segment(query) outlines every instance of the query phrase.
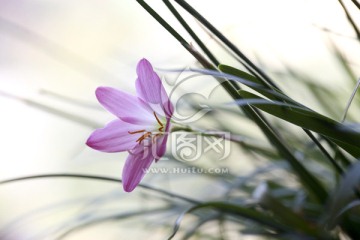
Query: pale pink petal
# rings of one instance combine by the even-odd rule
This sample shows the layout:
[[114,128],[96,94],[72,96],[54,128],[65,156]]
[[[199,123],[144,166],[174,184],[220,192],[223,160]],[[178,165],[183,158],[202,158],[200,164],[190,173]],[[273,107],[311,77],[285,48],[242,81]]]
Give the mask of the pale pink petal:
[[98,100],[104,107],[106,109],[115,115],[119,118],[126,122],[134,124],[153,124],[154,120],[152,109],[143,101],[137,97],[116,89],[109,87],[100,87],[96,89],[96,95]]
[[161,91],[161,96],[162,108],[165,113],[165,116],[169,118],[173,115],[174,109],[173,105],[170,100],[164,88],[162,88]]
[[165,154],[166,150],[166,146],[169,133],[170,123],[170,119],[168,119],[166,125],[166,129],[165,127],[164,134],[162,136],[157,139],[156,144],[156,153],[155,160],[156,162]]
[[135,141],[142,136],[142,133],[130,134],[129,131],[132,132],[142,130],[141,126],[135,125],[119,120],[114,120],[106,125],[104,128],[98,129],[93,132],[88,139],[86,143],[88,146],[94,149],[105,152],[118,152],[130,150],[134,148],[138,143]]
[[153,104],[149,103],[149,105],[152,109],[158,116],[158,117],[165,118],[169,118],[172,116],[174,109],[174,108],[167,95],[164,88],[162,88],[161,95],[161,100],[162,102],[158,104]]
[[139,151],[135,151],[136,155],[134,152],[130,154],[129,155],[124,166],[122,174],[123,187],[124,191],[129,192],[133,191],[134,189],[140,182],[144,176],[147,170],[151,164],[154,160],[154,159],[153,155],[149,152],[151,151],[151,147],[149,148],[145,148],[141,149],[143,145],[138,145],[140,149]]
[[166,147],[168,136],[167,132],[165,135],[158,139],[156,149],[156,156],[155,160],[156,162],[164,155],[166,151]]
[[141,59],[143,60],[140,60],[137,66],[137,72],[138,78],[136,82],[136,88],[138,96],[147,102],[154,104],[162,104],[162,102],[161,97],[162,99],[161,93],[163,89],[163,86],[159,77],[154,71],[149,61],[145,59]]

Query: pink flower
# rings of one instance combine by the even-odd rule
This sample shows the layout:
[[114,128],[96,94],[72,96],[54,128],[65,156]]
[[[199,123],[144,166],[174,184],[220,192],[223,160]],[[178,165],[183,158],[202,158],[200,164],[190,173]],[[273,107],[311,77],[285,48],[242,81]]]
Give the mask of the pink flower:
[[86,144],[94,149],[105,152],[117,152],[128,151],[129,153],[122,173],[123,187],[126,192],[130,192],[137,186],[144,176],[146,171],[155,159],[155,162],[164,155],[166,148],[166,144],[169,130],[173,107],[159,77],[154,71],[149,61],[142,59],[137,66],[137,75],[136,86],[137,96],[109,87],[101,87],[97,88],[96,93],[97,99],[103,106],[106,109],[119,118],[109,123],[103,128],[95,130],[88,139]]

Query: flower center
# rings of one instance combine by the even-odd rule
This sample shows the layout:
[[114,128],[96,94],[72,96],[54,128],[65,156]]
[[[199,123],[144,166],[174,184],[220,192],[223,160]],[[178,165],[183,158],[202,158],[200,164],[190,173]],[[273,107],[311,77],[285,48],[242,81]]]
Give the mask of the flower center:
[[159,131],[158,133],[154,134],[151,132],[144,130],[146,129],[134,131],[128,131],[129,134],[132,134],[143,133],[141,137],[140,137],[135,141],[138,142],[140,144],[143,140],[149,137],[152,138],[154,144],[154,142],[156,137],[157,137],[163,134],[164,125],[160,120],[154,110],[153,114],[156,120],[159,125],[158,131]]

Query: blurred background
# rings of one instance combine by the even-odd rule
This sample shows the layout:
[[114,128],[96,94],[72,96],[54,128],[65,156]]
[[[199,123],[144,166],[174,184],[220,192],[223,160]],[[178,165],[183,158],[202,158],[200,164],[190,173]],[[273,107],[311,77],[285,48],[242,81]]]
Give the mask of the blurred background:
[[[136,64],[143,57],[149,59],[155,67],[161,69],[199,67],[193,57],[149,15],[135,1],[95,0],[62,1],[58,0],[0,0],[0,147],[0,180],[39,174],[58,173],[73,173],[90,174],[120,178],[126,153],[107,154],[94,151],[86,146],[85,142],[91,132],[114,118],[97,103],[94,92],[98,86],[112,86],[135,94]],[[291,96],[306,105],[336,120],[341,120],[343,113],[337,109],[344,109],[360,73],[359,60],[360,53],[359,42],[338,1],[318,0],[314,1],[294,0],[213,1],[197,0],[190,3],[263,69],[276,79],[278,84]],[[63,239],[162,239],[169,235],[172,226],[180,212],[188,208],[190,204],[176,199],[166,198],[158,193],[138,188],[133,193],[124,193],[120,184],[71,178],[31,180],[0,185],[0,239],[54,239],[64,234]],[[142,182],[154,187],[202,201],[220,198],[226,191],[226,185],[220,177],[208,177],[201,174],[180,175],[148,174]],[[256,170],[259,162],[246,152],[233,150],[233,159],[221,162],[221,166],[231,167],[231,174],[242,176]],[[233,59],[186,13],[178,9],[223,63],[239,67],[238,63]],[[148,1],[166,20],[191,42],[188,36],[161,1]],[[257,136],[264,145],[269,146],[259,130],[244,120],[245,129],[236,128],[237,134]],[[203,80],[194,85],[184,87],[200,94],[207,83]],[[348,121],[360,121],[358,108],[350,108]],[[360,21],[358,10],[348,0],[346,3],[356,22]],[[290,73],[300,73],[305,81],[299,84]],[[156,167],[177,165],[172,161],[159,161]],[[219,231],[217,226],[205,224],[208,233]],[[202,161],[195,164],[210,166],[218,163]],[[317,101],[320,94],[328,100],[321,104]],[[225,93],[220,90],[216,95],[226,99]],[[161,76],[167,75],[171,79],[173,73],[159,72]],[[204,129],[220,125],[209,123]],[[333,94],[327,96],[326,89]]]

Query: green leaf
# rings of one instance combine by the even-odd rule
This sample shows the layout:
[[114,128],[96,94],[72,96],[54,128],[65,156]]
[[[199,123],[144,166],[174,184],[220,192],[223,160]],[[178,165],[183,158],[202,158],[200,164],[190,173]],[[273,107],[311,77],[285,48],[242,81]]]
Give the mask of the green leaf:
[[281,231],[288,231],[290,230],[287,226],[282,224],[278,222],[272,217],[266,214],[254,210],[250,208],[237,205],[229,203],[221,202],[210,202],[206,203],[200,204],[192,208],[189,212],[204,208],[212,208],[227,213],[248,219],[268,227]]
[[321,230],[317,228],[308,222],[301,216],[294,212],[277,199],[275,198],[269,193],[267,183],[263,183],[258,186],[254,192],[256,198],[259,202],[259,204],[272,212],[275,218],[295,231],[304,233],[310,236],[320,236],[324,234]]
[[325,212],[326,218],[326,223],[328,227],[332,228],[335,224],[340,216],[351,208],[359,205],[359,200],[354,201],[358,196],[358,192],[357,188],[359,184],[360,180],[360,162],[357,162],[350,167],[343,177],[338,187],[334,193],[330,197],[330,203],[328,207],[328,211]]
[[292,231],[287,226],[280,223],[275,220],[270,216],[266,214],[259,212],[249,208],[229,203],[221,202],[209,202],[205,203],[199,204],[191,208],[179,216],[175,223],[173,232],[168,239],[172,239],[177,232],[180,226],[182,220],[187,213],[190,213],[196,210],[207,208],[211,208],[223,212],[221,213],[226,213],[237,216],[254,221],[255,222],[276,231],[282,232],[287,231]]
[[227,74],[229,74],[246,80],[255,84],[256,85],[252,85],[244,83],[247,86],[253,89],[264,96],[272,100],[280,100],[297,105],[301,105],[282,93],[278,90],[274,89],[270,89],[265,83],[256,77],[238,69],[234,68],[230,66],[220,64],[219,66],[219,70]]
[[261,80],[254,76],[250,74],[235,68],[227,65],[220,64],[218,67],[220,71],[239,77],[257,84],[261,85],[261,86],[265,87],[268,86],[261,81]]
[[[294,107],[283,105],[285,106],[280,106],[273,104],[264,104],[260,103],[253,106],[259,109],[277,117],[306,129],[316,132],[322,135],[326,136],[332,140],[342,148],[349,153],[355,157],[360,157],[360,148],[359,144],[360,140],[360,133],[341,123],[335,121],[322,115],[315,112],[307,108],[302,108],[295,106]],[[250,93],[246,91],[240,91],[239,94],[243,97],[247,99],[263,99],[258,96],[254,94]]]

